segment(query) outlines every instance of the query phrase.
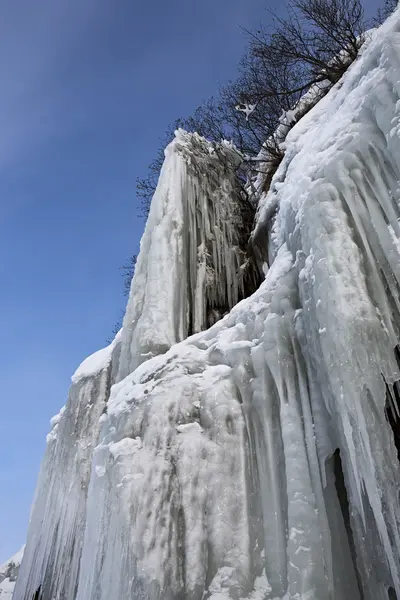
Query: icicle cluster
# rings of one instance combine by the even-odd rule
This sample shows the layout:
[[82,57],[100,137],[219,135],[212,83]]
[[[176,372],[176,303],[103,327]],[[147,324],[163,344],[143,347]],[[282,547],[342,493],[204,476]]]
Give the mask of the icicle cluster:
[[[227,214],[210,209],[211,190],[222,189],[224,163],[212,170],[202,141],[180,134],[169,150],[142,247],[120,343],[92,359],[77,372],[67,407],[54,426],[39,482],[26,549],[13,600],[68,600],[392,600],[400,595],[400,516],[398,444],[400,308],[400,9],[372,37],[343,79],[287,134],[285,156],[273,180],[270,193],[262,199],[255,236],[261,255],[269,255],[270,267],[260,288],[208,329],[175,344],[189,332],[206,326],[208,305],[219,309],[237,265],[225,244],[236,243],[233,225],[222,223]],[[224,276],[224,291],[213,284],[206,309],[195,293],[207,287],[207,264]],[[182,197],[192,199],[183,208]]]
[[246,248],[254,216],[253,208],[246,201],[236,179],[235,170],[241,159],[236,150],[229,143],[211,144],[200,136],[179,130],[174,140],[165,151],[166,156],[142,241],[123,326],[119,380],[130,373],[144,360],[165,351],[175,343],[187,338],[191,334],[205,329],[227,312],[250,291],[254,291],[259,282],[247,256]]

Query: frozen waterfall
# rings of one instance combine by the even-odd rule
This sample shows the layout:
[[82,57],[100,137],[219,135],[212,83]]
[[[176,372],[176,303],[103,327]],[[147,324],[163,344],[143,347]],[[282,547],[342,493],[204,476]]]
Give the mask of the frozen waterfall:
[[111,346],[85,361],[75,374],[68,402],[53,424],[35,498],[27,542],[13,600],[392,600],[400,597],[400,466],[397,458],[400,366],[400,47],[400,9],[371,38],[341,81],[291,130],[285,142],[285,155],[268,192],[261,197],[254,237],[260,254],[269,259],[265,279],[254,293],[245,299],[255,280],[243,240],[249,225],[230,164],[237,154],[228,144],[210,145],[197,136],[180,132],[169,147],[145,233],[121,335]]
[[[74,375],[67,403],[51,421],[52,428],[47,437],[47,446],[40,472],[28,532],[28,541],[16,586],[14,596],[35,600],[59,598],[75,598],[86,517],[87,492],[91,471],[93,449],[97,442],[100,428],[99,421],[108,400],[111,385],[115,379],[115,369],[120,348],[119,335],[108,348],[98,352],[84,361]],[[39,589],[42,595],[33,597]]]

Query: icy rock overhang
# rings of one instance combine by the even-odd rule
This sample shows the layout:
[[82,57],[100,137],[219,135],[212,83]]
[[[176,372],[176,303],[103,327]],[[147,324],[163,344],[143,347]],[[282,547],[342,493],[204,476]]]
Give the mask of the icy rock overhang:
[[235,171],[243,158],[229,142],[211,143],[198,135],[178,130],[174,139],[165,151],[165,159],[142,240],[123,326],[122,343],[119,378],[126,376],[139,364],[152,356],[164,352],[174,344],[197,332],[205,329],[227,312],[240,300],[254,291],[260,283],[260,278],[247,252],[247,246],[254,219],[254,209],[241,189]]

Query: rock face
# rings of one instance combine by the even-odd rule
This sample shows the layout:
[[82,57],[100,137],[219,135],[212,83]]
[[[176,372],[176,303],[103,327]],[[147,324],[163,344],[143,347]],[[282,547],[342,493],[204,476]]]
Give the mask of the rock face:
[[24,551],[24,547],[4,564],[0,566],[0,600],[11,600],[13,593]]
[[[35,498],[27,545],[13,600],[302,600],[385,600],[400,597],[400,468],[397,457],[399,400],[400,248],[400,19],[399,10],[373,36],[341,81],[292,129],[285,142],[286,153],[267,194],[260,199],[255,235],[261,256],[269,256],[265,279],[254,293],[237,303],[252,290],[241,290],[240,277],[248,267],[240,234],[248,226],[228,163],[236,153],[228,146],[214,147],[198,137],[180,133],[169,148],[142,245],[122,332],[110,347],[88,359],[75,373],[68,403],[53,424]],[[206,330],[214,307],[218,316],[229,313]]]

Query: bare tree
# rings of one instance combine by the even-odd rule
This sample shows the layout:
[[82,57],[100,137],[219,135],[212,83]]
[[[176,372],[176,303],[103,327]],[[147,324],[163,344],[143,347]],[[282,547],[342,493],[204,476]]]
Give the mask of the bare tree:
[[134,275],[137,259],[137,255],[132,255],[128,260],[126,264],[119,268],[123,271],[124,283],[124,296],[129,296],[131,285],[132,280]]
[[[156,157],[150,165],[146,178],[138,179],[137,192],[142,201],[143,214],[147,214],[164,158],[163,148],[172,140],[174,129],[181,127],[189,131],[195,131],[211,141],[218,141],[222,138],[231,139],[244,156],[256,156],[263,145],[267,145],[271,161],[278,165],[282,157],[282,151],[274,134],[281,121],[282,114],[296,107],[301,97],[313,86],[325,93],[329,87],[337,82],[357,55],[365,39],[365,33],[369,25],[365,17],[361,0],[288,0],[286,17],[272,16],[271,24],[254,32],[247,32],[249,39],[248,51],[240,63],[238,79],[222,87],[217,96],[210,99],[198,108],[190,117],[178,120],[168,128]],[[379,15],[381,22],[397,5],[397,0],[387,0]],[[257,170],[257,162],[250,161],[239,168],[239,177],[244,180],[247,172]]]
[[272,68],[278,71],[284,69],[290,71],[286,81],[292,83],[289,88],[276,89],[277,95],[282,97],[296,93],[303,93],[312,85],[327,79],[332,83],[336,83],[357,56],[359,49],[364,42],[367,25],[362,5],[360,0],[289,0],[287,18],[282,18],[274,15],[272,33],[266,27],[251,35],[250,53],[262,61],[268,71]]

